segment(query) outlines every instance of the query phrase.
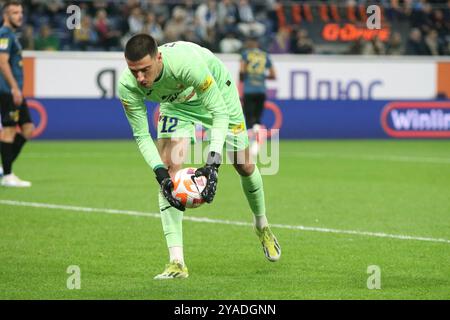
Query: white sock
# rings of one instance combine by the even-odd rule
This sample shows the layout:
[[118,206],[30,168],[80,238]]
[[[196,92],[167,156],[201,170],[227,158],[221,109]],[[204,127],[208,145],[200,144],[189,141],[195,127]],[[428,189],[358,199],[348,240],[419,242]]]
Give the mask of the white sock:
[[174,247],[169,247],[170,262],[177,260],[184,266],[184,262],[183,247],[181,246],[172,246]]
[[254,216],[254,222],[255,226],[258,230],[262,230],[265,226],[268,226],[268,222],[266,216],[264,215],[260,215],[262,216]]

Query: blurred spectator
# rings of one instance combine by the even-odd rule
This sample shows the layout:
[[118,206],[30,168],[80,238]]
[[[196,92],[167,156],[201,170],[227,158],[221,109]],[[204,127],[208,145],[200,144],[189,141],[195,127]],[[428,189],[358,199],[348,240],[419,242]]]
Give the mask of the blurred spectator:
[[151,12],[155,15],[157,23],[164,29],[166,22],[170,19],[171,15],[171,13],[167,4],[163,3],[163,1],[161,0],[147,0],[143,5],[143,9],[147,12]]
[[186,14],[186,20],[188,24],[192,24],[194,22],[196,9],[195,8],[194,1],[192,0],[183,0],[182,7],[185,10]]
[[445,19],[443,11],[439,9],[434,11],[432,17],[433,25],[433,29],[435,29],[438,33],[439,38],[444,39],[448,36],[450,35],[450,0],[449,0],[448,5],[448,16],[447,20]]
[[[134,8],[139,7],[140,7],[140,1],[138,0],[127,0],[126,3],[121,6],[120,10],[121,14],[126,17],[130,16],[131,13]],[[147,3],[148,4],[144,4],[144,6],[149,4]]]
[[216,29],[214,28],[208,28],[207,31],[206,37],[200,44],[208,49],[213,52],[219,52],[219,44],[217,36]]
[[65,23],[65,19],[66,19],[64,10],[65,8],[64,4],[62,0],[50,0],[48,1],[44,1],[46,10],[46,15],[48,16],[49,20],[50,28],[53,27],[55,28],[60,26]]
[[35,49],[38,50],[52,51],[56,51],[60,49],[60,41],[54,34],[53,36],[52,30],[49,25],[43,25],[40,30],[39,34],[35,41]]
[[81,29],[75,29],[73,33],[73,39],[74,49],[83,51],[90,50],[94,49],[96,44],[98,43],[98,36],[93,26],[92,22],[92,18],[88,15],[83,15],[81,21]]
[[253,9],[251,5],[248,0],[239,0],[238,11],[238,17],[239,21],[238,26],[239,31],[246,37],[253,35],[262,36],[265,32],[265,28],[264,24],[256,21],[254,15]]
[[181,38],[181,40],[196,43],[200,43],[201,41],[196,32],[194,27],[189,27],[184,33]]
[[158,43],[162,43],[164,38],[164,34],[160,25],[156,22],[155,16],[152,12],[148,12],[146,16],[144,25],[142,31],[142,32],[150,34]]
[[292,51],[293,53],[302,54],[310,54],[314,53],[314,46],[313,42],[311,38],[309,38],[308,33],[306,29],[299,29],[295,34]]
[[109,50],[114,49],[118,46],[119,42],[120,32],[116,30],[114,30],[110,20],[109,20],[107,12],[103,9],[100,9],[97,13],[95,17],[94,22],[95,29],[99,36],[99,45],[105,50]]
[[173,42],[179,40],[186,29],[187,29],[186,14],[185,10],[180,7],[175,7],[173,11],[172,17],[167,23],[164,29],[164,34],[166,42]]
[[138,33],[142,31],[144,27],[144,17],[141,8],[138,6],[131,9],[131,12],[128,18],[128,23],[129,31],[132,35]]
[[192,28],[196,38],[198,39],[199,43],[203,41],[207,38],[207,30],[201,25],[200,20],[199,18],[195,16],[194,19],[193,27]]
[[35,49],[34,42],[34,28],[30,25],[26,25],[28,26],[25,26],[23,33],[20,39],[20,40],[23,50],[33,50]]
[[413,12],[411,16],[411,26],[415,28],[419,28],[422,32],[426,33],[427,32],[431,29],[433,24],[432,17],[432,9],[430,4],[428,3],[424,3],[417,6]]
[[290,51],[291,44],[290,31],[287,27],[284,27],[279,29],[279,30],[276,34],[270,46],[269,52],[271,53],[280,54],[289,53]]
[[416,28],[413,28],[410,33],[410,35],[408,41],[406,45],[405,52],[406,55],[427,55],[429,51],[424,43],[422,38],[422,34],[420,30]]
[[[171,1],[155,0],[78,0],[70,2],[66,0],[23,0],[26,19],[21,40],[24,48],[33,48],[34,40],[31,35],[32,31],[40,30],[41,26],[48,25],[60,43],[59,47],[63,49],[90,50],[118,50],[119,38],[122,44],[134,33],[141,32],[151,33],[160,44],[166,41],[186,40],[201,43],[222,50],[221,41],[226,51],[233,51],[238,42],[247,36],[257,35],[262,46],[276,52],[297,53],[341,53],[345,42],[324,40],[320,32],[324,24],[322,10],[323,1],[303,0],[284,1],[272,0],[207,0],[202,2],[194,0],[175,0]],[[449,55],[450,29],[450,0],[340,0],[333,2],[338,5],[339,21],[335,21],[337,12],[326,6],[328,22],[345,24],[349,21],[351,9],[353,7],[354,23],[359,23],[364,6],[375,3],[383,6],[383,25],[390,28],[392,36],[387,43],[361,41],[353,42],[349,52],[356,54],[399,54],[404,46],[404,53],[424,55],[434,54]],[[78,5],[81,9],[81,18],[90,17],[95,20],[85,23],[90,25],[86,30],[67,32],[66,22],[67,16],[65,9],[69,3]],[[286,30],[278,30],[286,26],[296,29],[308,30],[310,35],[292,31],[290,44],[285,44]],[[411,30],[416,28],[422,36]],[[165,33],[170,39],[165,40]]]
[[429,55],[440,55],[443,53],[443,49],[440,44],[438,40],[438,32],[435,30],[430,30],[425,37],[424,40]]
[[239,40],[233,32],[227,32],[225,36],[220,42],[219,47],[220,45],[220,51],[223,53],[237,53],[241,50],[242,46],[243,45],[241,40]]
[[215,28],[217,20],[217,7],[216,0],[209,0],[205,3],[203,3],[196,9],[196,15],[197,21],[202,29],[202,39],[206,39],[210,30],[211,29]]
[[386,49],[384,44],[378,37],[374,37],[369,41],[364,42],[362,53],[364,55],[385,55],[386,53]]
[[238,18],[237,15],[237,8],[235,4],[232,0],[222,0],[218,5],[218,14],[217,21],[219,30],[222,34],[226,34],[230,32],[236,32],[236,23]]
[[403,48],[401,34],[398,32],[393,32],[390,38],[388,44],[387,42],[386,54],[391,55],[401,55],[403,52]]

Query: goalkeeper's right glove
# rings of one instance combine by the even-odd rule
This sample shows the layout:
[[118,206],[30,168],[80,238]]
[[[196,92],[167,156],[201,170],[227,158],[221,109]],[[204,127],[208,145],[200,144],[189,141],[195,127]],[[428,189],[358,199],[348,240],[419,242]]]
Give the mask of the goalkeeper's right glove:
[[218,169],[221,163],[221,155],[216,152],[209,152],[206,164],[202,167],[197,169],[195,173],[195,177],[204,176],[207,180],[206,185],[204,189],[201,193],[202,198],[208,203],[212,202],[215,196],[218,180]]
[[161,191],[165,198],[166,198],[170,205],[181,211],[185,211],[185,207],[182,204],[180,200],[174,197],[173,197],[172,193],[174,186],[169,174],[168,169],[164,168],[165,167],[160,167],[155,170],[156,178],[161,187]]

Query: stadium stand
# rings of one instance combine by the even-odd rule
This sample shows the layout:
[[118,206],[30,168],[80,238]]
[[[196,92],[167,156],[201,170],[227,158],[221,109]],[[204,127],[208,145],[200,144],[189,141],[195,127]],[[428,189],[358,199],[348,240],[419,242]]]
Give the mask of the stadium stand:
[[[274,53],[363,54],[450,55],[450,0],[378,0],[374,1],[358,0],[307,1],[245,0],[204,1],[184,0],[163,1],[159,0],[138,1],[134,0],[120,1],[102,0],[78,1],[48,0],[25,0],[24,5],[26,23],[21,33],[21,42],[25,50],[43,50],[120,51],[131,35],[138,32],[149,32],[161,43],[179,40],[184,40],[196,42],[216,52],[239,52],[243,40],[250,35],[258,35],[262,45]],[[79,5],[82,14],[80,29],[68,30],[66,24],[67,17],[66,8],[72,4]],[[381,13],[381,30],[369,30],[366,26],[368,5],[378,5]]]

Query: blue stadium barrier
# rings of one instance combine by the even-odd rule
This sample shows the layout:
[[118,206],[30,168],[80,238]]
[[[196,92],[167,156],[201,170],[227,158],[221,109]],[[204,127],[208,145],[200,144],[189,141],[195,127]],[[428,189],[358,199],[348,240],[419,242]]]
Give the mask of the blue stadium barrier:
[[[347,101],[326,100],[322,101],[274,100],[268,102],[263,118],[264,124],[269,128],[280,125],[280,139],[334,139],[439,138],[450,138],[450,100],[438,101],[383,101],[369,100]],[[29,101],[32,115],[39,129],[38,139],[130,139],[132,134],[119,100],[115,99],[34,99]],[[149,103],[149,114],[150,132],[156,138],[154,123],[154,112],[156,105]],[[45,125],[45,112],[47,116],[47,120]]]

